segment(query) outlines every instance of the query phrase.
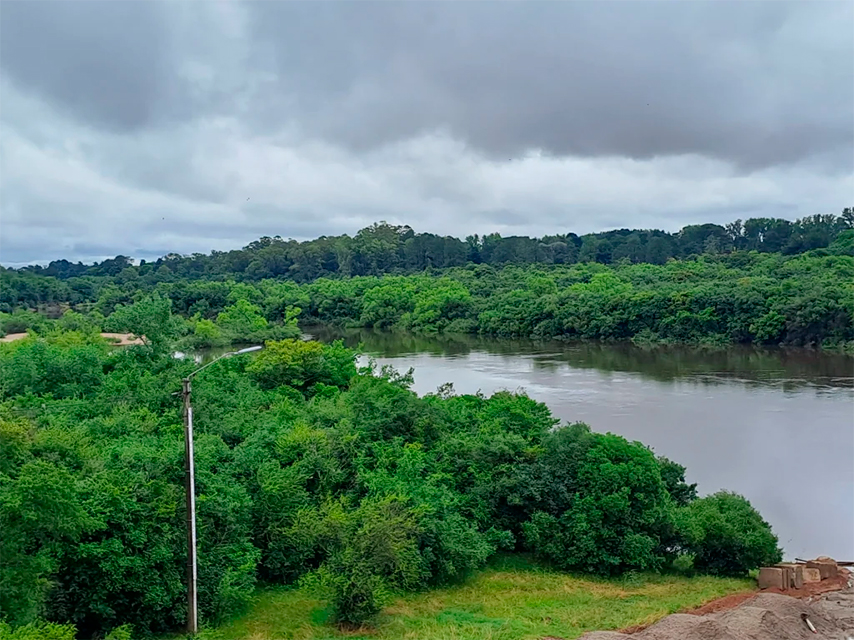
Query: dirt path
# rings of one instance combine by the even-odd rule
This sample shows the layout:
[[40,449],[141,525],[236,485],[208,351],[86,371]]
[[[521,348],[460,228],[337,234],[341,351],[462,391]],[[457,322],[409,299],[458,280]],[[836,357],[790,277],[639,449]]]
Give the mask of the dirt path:
[[710,602],[698,608],[684,612],[694,615],[703,615],[725,611],[736,607],[760,593],[776,593],[800,599],[812,598],[830,592],[839,591],[846,588],[850,576],[841,574],[839,576],[817,582],[804,584],[801,589],[792,589],[785,591],[775,588],[766,589],[760,592],[755,591],[733,594]]

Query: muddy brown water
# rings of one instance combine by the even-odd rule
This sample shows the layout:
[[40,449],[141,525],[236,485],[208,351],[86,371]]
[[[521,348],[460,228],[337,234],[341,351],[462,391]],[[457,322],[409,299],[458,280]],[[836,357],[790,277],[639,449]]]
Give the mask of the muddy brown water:
[[366,356],[401,370],[414,369],[414,390],[423,395],[450,381],[458,393],[492,392],[503,389],[526,391],[531,397],[547,404],[555,415],[565,421],[584,421],[597,431],[616,433],[651,446],[656,452],[686,465],[688,481],[697,483],[701,495],[725,489],[744,494],[773,526],[788,558],[824,555],[854,561],[854,358],[805,350],[734,348],[715,350],[688,348],[640,348],[629,345],[577,344],[477,338],[471,336],[431,337],[367,330],[339,330],[327,327],[305,327],[306,335],[325,341],[342,338],[349,347],[361,346]]

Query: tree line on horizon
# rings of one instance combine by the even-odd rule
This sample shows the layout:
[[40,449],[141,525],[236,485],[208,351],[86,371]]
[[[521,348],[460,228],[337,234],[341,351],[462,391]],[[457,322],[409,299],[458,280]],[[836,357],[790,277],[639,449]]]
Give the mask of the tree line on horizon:
[[287,278],[299,282],[310,282],[322,277],[378,276],[388,274],[404,274],[463,266],[470,263],[497,266],[509,264],[571,264],[582,262],[613,264],[621,262],[663,264],[669,260],[746,251],[792,255],[839,245],[843,253],[854,254],[854,208],[848,206],[840,215],[818,214],[791,221],[780,218],[753,218],[720,225],[711,223],[686,226],[674,233],[657,230],[631,230],[626,228],[579,236],[574,233],[548,235],[540,237],[488,235],[471,235],[462,240],[457,237],[415,232],[412,228],[379,222],[361,230],[354,235],[326,236],[302,242],[277,236],[261,238],[238,250],[183,255],[172,253],[153,261],[142,260],[135,266],[131,257],[121,255],[88,265],[63,259],[51,261],[47,266],[31,265],[15,269],[18,273],[50,276],[62,280],[84,277],[131,277],[132,272],[152,283],[177,278],[259,280],[267,278]]

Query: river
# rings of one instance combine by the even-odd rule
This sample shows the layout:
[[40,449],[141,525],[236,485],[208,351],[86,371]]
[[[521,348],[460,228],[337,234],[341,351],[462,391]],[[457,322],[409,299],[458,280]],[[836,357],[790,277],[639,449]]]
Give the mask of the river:
[[701,495],[725,489],[744,494],[773,526],[788,558],[827,555],[844,560],[854,560],[854,358],[802,350],[736,348],[709,350],[682,347],[646,349],[627,345],[575,344],[477,338],[472,336],[428,337],[367,330],[338,330],[326,327],[308,327],[306,333],[323,341],[342,338],[349,347],[361,344],[365,355],[401,370],[414,369],[414,390],[421,394],[433,391],[441,384],[451,382],[458,393],[493,392],[500,389],[519,390],[544,403],[562,420],[587,422],[594,430],[611,432],[639,441],[687,467],[687,480],[697,483]]
[[[713,350],[684,347],[641,348],[628,345],[497,339],[468,336],[425,336],[368,330],[342,330],[329,327],[305,327],[306,336],[326,341],[342,338],[349,347],[360,347],[364,356],[403,371],[414,368],[414,390],[423,395],[450,381],[458,393],[491,393],[500,389],[523,390],[531,397],[547,404],[555,415],[565,421],[583,421],[597,431],[612,432],[651,446],[655,451],[686,466],[688,482],[696,482],[701,495],[725,489],[745,495],[771,523],[788,558],[827,555],[844,560],[854,560],[854,358],[800,349],[758,349],[744,346]],[[204,359],[227,349],[205,350]]]

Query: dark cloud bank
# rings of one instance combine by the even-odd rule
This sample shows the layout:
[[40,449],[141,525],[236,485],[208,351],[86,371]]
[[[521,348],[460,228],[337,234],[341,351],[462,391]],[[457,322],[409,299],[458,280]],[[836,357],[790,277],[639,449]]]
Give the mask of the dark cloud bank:
[[94,257],[97,247],[129,253],[159,248],[185,252],[237,246],[265,233],[299,237],[348,232],[381,218],[452,235],[498,230],[504,233],[582,232],[617,226],[677,228],[688,223],[757,215],[795,216],[841,209],[854,195],[854,3],[718,2],[331,3],[29,2],[10,0],[0,4],[0,172],[3,263]]

